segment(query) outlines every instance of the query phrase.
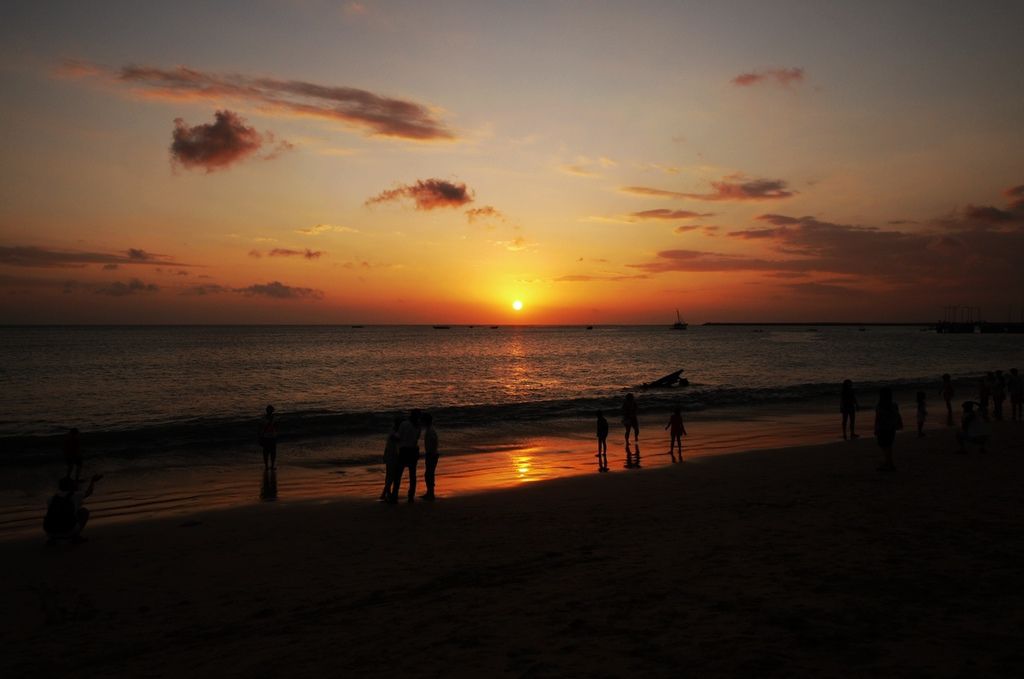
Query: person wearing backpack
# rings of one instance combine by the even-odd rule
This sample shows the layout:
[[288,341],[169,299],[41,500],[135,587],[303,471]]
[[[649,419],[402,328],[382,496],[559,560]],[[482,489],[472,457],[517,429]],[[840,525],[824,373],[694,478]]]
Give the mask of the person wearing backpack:
[[48,504],[47,512],[44,521],[44,530],[49,538],[49,544],[58,539],[70,539],[74,542],[79,542],[83,540],[80,535],[89,518],[89,510],[82,506],[83,501],[93,493],[96,483],[102,479],[102,475],[94,475],[84,493],[77,492],[78,486],[77,482],[69,477],[62,478],[59,483],[59,492],[52,497]]

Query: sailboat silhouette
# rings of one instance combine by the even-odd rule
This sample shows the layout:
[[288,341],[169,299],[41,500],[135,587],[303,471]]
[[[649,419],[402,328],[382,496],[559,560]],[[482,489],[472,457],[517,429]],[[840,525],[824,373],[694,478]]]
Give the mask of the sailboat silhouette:
[[677,308],[677,320],[671,327],[675,330],[685,330],[688,328],[688,324],[682,321],[681,317]]

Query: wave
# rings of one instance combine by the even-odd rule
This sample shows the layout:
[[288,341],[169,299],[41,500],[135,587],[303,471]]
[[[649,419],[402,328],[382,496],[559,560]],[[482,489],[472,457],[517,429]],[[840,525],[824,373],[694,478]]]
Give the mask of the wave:
[[[90,431],[83,428],[81,436],[83,448],[110,456],[151,456],[162,452],[198,450],[223,450],[255,444],[259,419],[251,417],[218,417],[186,419]],[[677,405],[687,412],[723,408],[791,403],[805,401],[838,400],[839,385],[831,382],[760,388],[721,387],[696,384],[665,390],[634,389],[641,412],[666,411]],[[610,396],[430,408],[437,426],[447,429],[486,427],[490,423],[538,423],[554,420],[579,420],[592,418],[597,410],[603,410],[613,419],[617,415],[625,390]],[[379,412],[336,412],[324,410],[278,412],[278,435],[280,441],[295,441],[339,437],[364,437],[389,431],[398,410]],[[63,433],[30,435],[0,436],[0,464],[30,464],[33,460],[50,459],[61,449]],[[874,391],[887,385],[897,391],[925,390],[937,395],[938,385],[932,376],[856,384],[866,406]]]

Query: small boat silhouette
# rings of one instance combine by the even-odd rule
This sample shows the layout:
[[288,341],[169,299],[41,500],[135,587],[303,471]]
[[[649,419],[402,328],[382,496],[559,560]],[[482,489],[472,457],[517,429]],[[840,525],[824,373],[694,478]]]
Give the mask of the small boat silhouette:
[[686,330],[688,327],[688,323],[682,321],[681,317],[677,308],[677,320],[671,327],[672,329],[677,330]]

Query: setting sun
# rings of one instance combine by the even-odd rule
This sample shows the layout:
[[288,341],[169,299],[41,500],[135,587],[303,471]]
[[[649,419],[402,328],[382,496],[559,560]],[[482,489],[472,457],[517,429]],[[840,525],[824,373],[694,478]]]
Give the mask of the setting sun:
[[515,311],[519,311],[523,309],[523,305],[522,301],[517,299],[512,303],[512,307]]

